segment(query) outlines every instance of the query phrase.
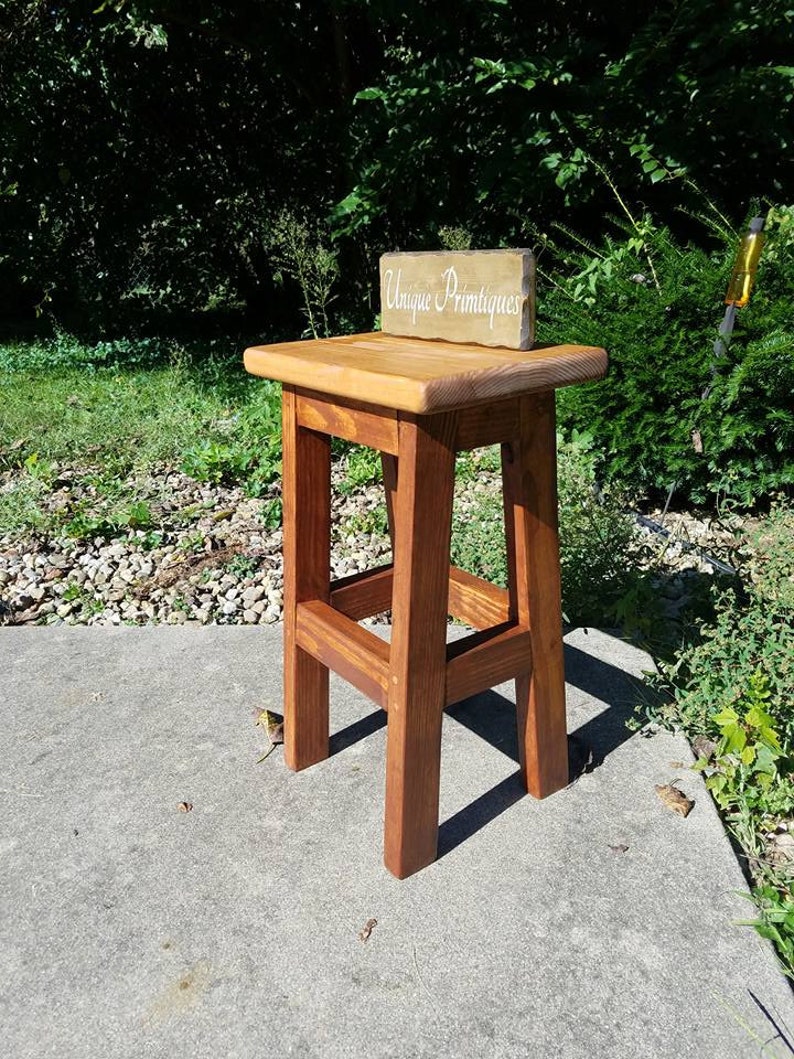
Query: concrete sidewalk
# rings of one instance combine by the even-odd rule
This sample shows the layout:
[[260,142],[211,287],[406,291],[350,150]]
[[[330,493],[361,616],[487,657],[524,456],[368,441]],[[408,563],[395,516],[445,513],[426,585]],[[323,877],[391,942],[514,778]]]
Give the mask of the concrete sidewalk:
[[[402,883],[381,867],[385,716],[341,681],[332,680],[333,756],[300,775],[287,772],[280,748],[260,764],[267,737],[253,722],[257,707],[281,708],[281,628],[159,628],[4,629],[0,634],[0,1052],[6,1059],[152,1057],[604,1057],[723,1058],[792,1055],[794,999],[768,945],[736,921],[753,916],[745,881],[682,738],[631,735],[623,724],[634,703],[645,655],[600,632],[576,630],[566,638],[572,756],[582,774],[566,790],[540,803],[521,793],[510,685],[451,709],[444,725],[439,861]],[[696,802],[687,820],[663,807],[653,786],[675,780]],[[370,919],[378,920],[366,942],[358,934]]]

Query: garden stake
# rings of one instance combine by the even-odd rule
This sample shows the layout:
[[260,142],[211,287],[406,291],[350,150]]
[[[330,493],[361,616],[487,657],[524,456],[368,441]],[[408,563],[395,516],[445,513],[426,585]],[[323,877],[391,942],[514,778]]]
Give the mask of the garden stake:
[[[764,241],[764,217],[758,216],[751,219],[749,227],[739,246],[724,301],[726,308],[713,348],[714,357],[710,366],[710,379],[701,396],[701,405],[710,395],[717,373],[720,359],[726,355],[734,328],[737,309],[744,307],[748,304]],[[696,423],[691,430],[692,444],[696,452],[703,453],[702,437]],[[670,487],[662,515],[663,522],[677,484],[677,479]]]

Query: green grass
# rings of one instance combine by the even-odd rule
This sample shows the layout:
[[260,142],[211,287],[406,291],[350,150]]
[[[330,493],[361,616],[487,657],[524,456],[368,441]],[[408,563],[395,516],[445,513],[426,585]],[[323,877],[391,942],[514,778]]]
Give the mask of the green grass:
[[216,420],[230,413],[228,407],[202,391],[180,370],[166,368],[152,371],[92,374],[69,369],[51,373],[20,372],[0,377],[0,437],[22,442],[17,459],[24,459],[36,453],[40,460],[104,464],[120,474],[147,468],[158,462],[172,462]]
[[[88,533],[92,517],[131,526],[140,521],[133,506],[140,499],[137,485],[127,479],[164,466],[183,470],[199,480],[214,482],[240,482],[252,495],[260,495],[280,471],[280,389],[276,384],[247,376],[238,357],[231,359],[165,357],[167,363],[136,365],[93,363],[90,353],[98,347],[70,346],[77,365],[64,360],[62,341],[42,350],[41,344],[0,348],[0,472],[14,472],[13,482],[0,493],[0,533],[49,528],[52,522],[40,503],[57,480],[60,465],[82,467],[107,516],[84,514]],[[71,529],[78,535],[81,512],[77,512]]]
[[275,386],[261,380],[250,380],[249,393],[232,403],[187,369],[167,367],[153,370],[94,373],[65,369],[50,373],[24,371],[0,375],[0,457],[7,466],[37,453],[39,460],[101,463],[119,474],[140,471],[156,464],[178,462],[199,438],[226,444],[233,435],[242,409],[277,422],[278,411],[274,408]]

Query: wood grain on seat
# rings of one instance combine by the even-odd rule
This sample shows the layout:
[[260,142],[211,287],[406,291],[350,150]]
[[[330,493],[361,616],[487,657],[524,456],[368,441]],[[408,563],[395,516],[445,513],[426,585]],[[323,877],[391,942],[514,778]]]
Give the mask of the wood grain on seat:
[[607,355],[601,348],[575,345],[540,346],[524,351],[393,336],[377,333],[250,347],[244,354],[245,367],[250,373],[294,386],[418,414],[430,414],[494,401],[504,397],[548,390],[602,378],[607,370]]

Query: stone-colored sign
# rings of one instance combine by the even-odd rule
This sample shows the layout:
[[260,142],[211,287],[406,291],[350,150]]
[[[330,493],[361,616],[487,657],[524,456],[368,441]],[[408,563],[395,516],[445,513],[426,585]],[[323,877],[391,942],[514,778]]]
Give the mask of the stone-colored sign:
[[534,255],[527,249],[389,253],[380,258],[381,327],[387,334],[511,348],[522,350],[531,348],[534,340]]

